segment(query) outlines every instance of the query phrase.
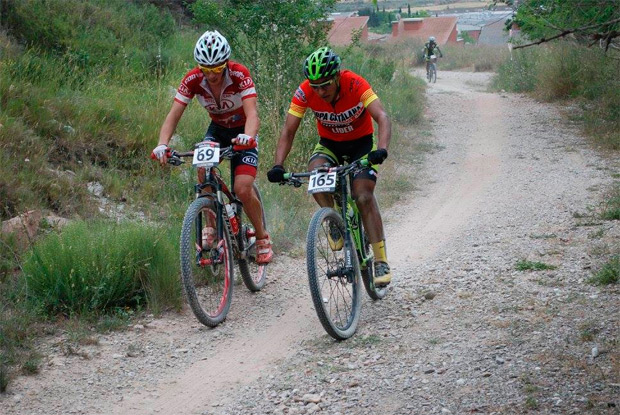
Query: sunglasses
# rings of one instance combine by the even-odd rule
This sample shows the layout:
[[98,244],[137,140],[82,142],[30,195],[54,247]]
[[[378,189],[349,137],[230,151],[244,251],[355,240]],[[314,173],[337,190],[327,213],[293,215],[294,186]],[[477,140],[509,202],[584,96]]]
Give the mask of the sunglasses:
[[335,83],[335,78],[332,78],[328,80],[319,84],[317,84],[309,83],[310,87],[316,90],[319,89],[323,88],[323,89],[328,87],[334,83]]
[[213,73],[218,74],[223,72],[227,65],[227,63],[226,62],[216,67],[207,67],[200,65],[198,65],[201,71],[205,74]]

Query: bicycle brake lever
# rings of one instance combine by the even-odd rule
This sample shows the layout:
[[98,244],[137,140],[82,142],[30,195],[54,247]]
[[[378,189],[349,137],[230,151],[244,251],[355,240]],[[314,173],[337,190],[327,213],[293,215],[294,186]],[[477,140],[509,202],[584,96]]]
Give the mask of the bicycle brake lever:
[[178,166],[184,163],[185,162],[181,159],[176,157],[172,157],[168,159],[168,163],[175,166]]

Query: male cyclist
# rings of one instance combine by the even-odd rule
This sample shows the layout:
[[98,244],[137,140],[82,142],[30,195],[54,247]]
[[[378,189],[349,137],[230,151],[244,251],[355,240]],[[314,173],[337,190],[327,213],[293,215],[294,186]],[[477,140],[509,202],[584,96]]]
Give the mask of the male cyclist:
[[[303,69],[306,80],[302,82],[294,94],[276,149],[275,164],[267,174],[270,182],[281,182],[285,173],[283,164],[291,149],[294,138],[306,110],[312,110],[317,120],[319,140],[309,160],[308,170],[312,170],[323,164],[340,165],[346,160],[350,162],[367,157],[371,164],[381,164],[388,156],[387,150],[391,137],[391,123],[379,99],[365,79],[349,70],[340,70],[341,60],[331,49],[324,47],[315,51],[306,58]],[[359,209],[373,250],[375,261],[375,285],[384,286],[391,282],[391,274],[387,259],[382,221],[374,193],[378,173],[374,167],[367,167],[355,173],[352,185],[352,195]],[[321,207],[334,207],[332,195],[323,192],[312,195]],[[330,231],[329,240],[332,250],[342,250],[343,243],[342,236],[337,232],[332,236]],[[378,145],[373,138],[373,118],[378,125]]]
[[426,64],[426,68],[427,76],[429,71],[431,56],[439,54],[440,57],[443,57],[443,55],[437,44],[434,36],[430,36],[427,43],[425,43],[423,51],[423,57]]
[[[207,31],[198,39],[194,51],[194,58],[199,65],[186,74],[177,90],[172,106],[161,128],[158,145],[152,152],[163,166],[167,161],[168,144],[188,104],[195,95],[199,102],[209,113],[211,121],[205,136],[211,136],[224,147],[234,144],[248,148],[230,160],[234,169],[234,191],[243,204],[244,210],[256,230],[257,263],[269,263],[273,256],[270,238],[265,229],[262,219],[262,206],[253,187],[258,165],[257,134],[260,123],[257,108],[257,96],[254,83],[247,68],[239,63],[229,60],[231,49],[226,39],[217,31]],[[199,174],[199,180],[204,180],[204,168]]]

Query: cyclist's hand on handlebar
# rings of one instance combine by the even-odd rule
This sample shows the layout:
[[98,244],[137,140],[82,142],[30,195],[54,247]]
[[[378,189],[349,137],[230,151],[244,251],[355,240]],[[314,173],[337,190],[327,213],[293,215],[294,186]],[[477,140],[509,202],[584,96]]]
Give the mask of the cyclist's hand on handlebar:
[[161,144],[160,144],[152,151],[151,158],[159,161],[161,165],[165,165],[169,156],[170,156],[170,149],[167,145]]
[[286,171],[285,170],[282,165],[274,165],[267,173],[268,180],[273,183],[279,183],[284,181],[284,175]]
[[240,150],[244,150],[251,149],[257,147],[257,140],[253,137],[249,135],[245,134],[239,134],[236,138],[232,139],[232,143],[234,144],[233,149],[237,151]]
[[379,149],[369,152],[368,154],[368,159],[370,163],[374,165],[378,164],[382,164],[384,160],[388,157],[388,154],[386,149]]

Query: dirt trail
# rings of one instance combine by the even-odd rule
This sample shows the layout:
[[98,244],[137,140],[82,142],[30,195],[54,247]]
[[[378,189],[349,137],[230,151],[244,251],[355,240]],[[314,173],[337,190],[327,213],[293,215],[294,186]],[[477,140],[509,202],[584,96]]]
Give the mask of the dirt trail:
[[[241,285],[236,285],[231,313],[225,323],[213,330],[200,326],[189,311],[146,320],[129,331],[102,336],[98,344],[67,352],[61,338],[40,346],[48,361],[37,377],[19,377],[0,401],[1,414],[291,414],[373,414],[522,413],[533,408],[542,413],[611,413],[617,402],[617,349],[612,340],[618,336],[617,295],[583,283],[601,259],[590,254],[590,245],[618,246],[620,231],[616,223],[598,223],[596,230],[575,226],[573,211],[585,211],[610,182],[609,165],[586,147],[582,139],[564,127],[557,111],[523,97],[484,92],[490,75],[440,71],[437,83],[429,86],[428,94],[433,143],[437,150],[428,155],[417,190],[394,208],[384,212],[389,257],[396,278],[386,300],[374,303],[365,298],[358,333],[348,342],[334,343],[323,331],[314,313],[307,287],[304,260],[279,255],[264,291],[252,295]],[[520,257],[541,260],[559,267],[541,274],[516,273],[513,266]],[[593,339],[579,341],[579,329],[592,323]],[[594,346],[603,351],[602,358],[587,358]],[[598,241],[588,236],[594,231],[601,235]]]

